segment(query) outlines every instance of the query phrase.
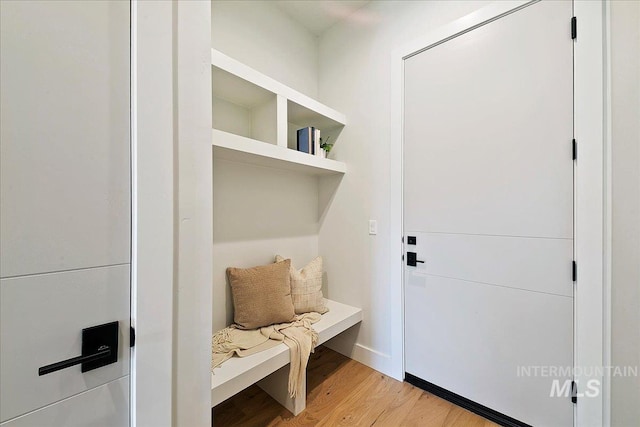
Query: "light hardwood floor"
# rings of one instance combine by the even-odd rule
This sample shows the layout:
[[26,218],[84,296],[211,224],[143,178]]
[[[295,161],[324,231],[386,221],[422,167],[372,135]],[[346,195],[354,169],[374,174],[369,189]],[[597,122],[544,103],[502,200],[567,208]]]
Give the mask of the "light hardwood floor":
[[397,381],[329,349],[321,346],[312,354],[307,371],[307,399],[305,411],[295,417],[259,388],[254,385],[217,406],[212,412],[214,427],[241,426],[334,426],[338,425],[359,426],[391,426],[450,427],[496,427],[497,425],[477,415],[411,385]]

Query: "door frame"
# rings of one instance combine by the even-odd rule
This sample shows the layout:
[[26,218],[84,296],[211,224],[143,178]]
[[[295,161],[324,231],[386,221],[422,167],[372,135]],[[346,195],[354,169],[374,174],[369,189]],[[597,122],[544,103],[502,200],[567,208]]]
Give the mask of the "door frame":
[[211,24],[210,1],[180,2],[131,0],[131,86],[132,232],[131,321],[137,333],[131,361],[131,426],[166,425],[207,426],[211,424],[211,383],[212,287],[204,285],[212,283],[212,239],[211,74]]
[[174,159],[173,27],[174,13],[172,2],[151,2],[131,0],[131,195],[132,199],[131,294],[131,326],[135,328],[136,338],[135,346],[131,350],[130,391],[130,426],[171,425],[173,416],[174,308]]
[[[574,296],[574,365],[582,375],[576,376],[579,397],[585,390],[589,380],[599,381],[600,394],[580,397],[580,404],[574,406],[574,419],[577,426],[591,424],[596,420],[601,420],[600,425],[609,425],[609,379],[605,372],[601,378],[592,368],[610,365],[610,236],[610,147],[608,133],[609,117],[607,113],[609,104],[607,48],[608,4],[606,0],[574,0],[573,9],[578,21],[578,36],[574,45],[574,136],[578,142],[579,156],[575,164],[574,211],[574,255],[577,262],[577,279]],[[394,50],[392,57],[391,83],[390,212],[390,239],[398,245],[390,260],[391,353],[391,376],[402,381],[404,377],[404,317],[403,262],[401,256],[404,252],[403,237],[403,147],[404,60],[415,54],[535,3],[540,0],[511,0],[494,2],[449,24],[429,32]],[[569,37],[570,23],[566,22]]]

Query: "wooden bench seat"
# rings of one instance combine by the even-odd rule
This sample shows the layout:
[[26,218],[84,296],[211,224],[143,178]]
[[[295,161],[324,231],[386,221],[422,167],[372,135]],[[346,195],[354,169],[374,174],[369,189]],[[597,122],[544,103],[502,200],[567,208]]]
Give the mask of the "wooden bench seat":
[[[256,383],[295,415],[305,409],[306,383],[301,385],[300,397],[293,399],[289,397],[287,391],[290,356],[288,347],[283,343],[274,347],[247,357],[233,357],[214,370],[215,374],[211,375],[211,403],[213,407],[251,385]],[[323,318],[312,326],[319,334],[318,346],[356,324],[362,320],[362,309],[353,307],[333,301],[327,300],[327,305],[330,310],[321,317]]]

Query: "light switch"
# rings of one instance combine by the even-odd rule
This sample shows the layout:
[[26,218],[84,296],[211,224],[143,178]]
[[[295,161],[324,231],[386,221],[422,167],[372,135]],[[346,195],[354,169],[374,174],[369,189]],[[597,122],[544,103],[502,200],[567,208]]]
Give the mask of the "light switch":
[[377,233],[377,221],[375,220],[369,220],[369,234],[372,235],[376,235]]

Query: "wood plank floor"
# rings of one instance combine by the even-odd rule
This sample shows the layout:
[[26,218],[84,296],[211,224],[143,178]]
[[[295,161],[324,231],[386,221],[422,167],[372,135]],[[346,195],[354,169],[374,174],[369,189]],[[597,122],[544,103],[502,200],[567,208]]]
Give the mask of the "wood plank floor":
[[477,415],[411,385],[397,381],[321,345],[311,357],[307,372],[307,403],[305,411],[295,417],[258,387],[254,385],[212,409],[213,424],[217,427],[246,426],[386,426],[455,427],[496,427],[497,425]]

